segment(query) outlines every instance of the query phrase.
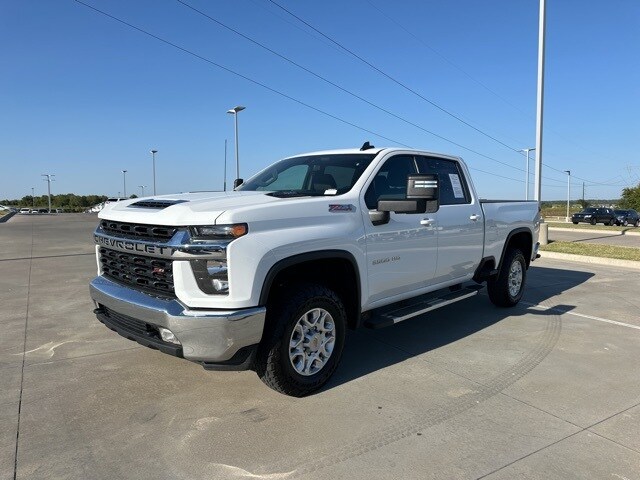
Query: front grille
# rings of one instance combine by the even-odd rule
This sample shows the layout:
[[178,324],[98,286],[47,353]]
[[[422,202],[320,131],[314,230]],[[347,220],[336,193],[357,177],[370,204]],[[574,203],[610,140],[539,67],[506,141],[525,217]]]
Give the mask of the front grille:
[[168,242],[181,227],[164,226],[119,222],[108,220],[101,220],[100,226],[105,233],[118,237],[132,239],[151,241],[156,241],[164,243]]
[[137,335],[142,336],[154,337],[160,340],[160,336],[156,327],[136,319],[116,312],[106,307],[102,306],[101,307],[104,313],[115,325]]
[[102,247],[99,250],[99,260],[104,276],[123,284],[156,296],[164,298],[175,298],[172,265],[172,261],[125,253]]

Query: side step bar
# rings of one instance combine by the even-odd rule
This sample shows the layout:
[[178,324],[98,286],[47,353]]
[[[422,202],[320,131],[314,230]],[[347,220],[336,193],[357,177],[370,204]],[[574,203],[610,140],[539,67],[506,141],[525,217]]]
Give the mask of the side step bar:
[[390,310],[386,309],[378,313],[374,312],[369,319],[365,321],[364,326],[368,328],[375,329],[386,327],[420,315],[445,306],[471,297],[477,294],[485,286],[481,285],[471,285],[444,295],[440,297],[418,302],[410,305]]

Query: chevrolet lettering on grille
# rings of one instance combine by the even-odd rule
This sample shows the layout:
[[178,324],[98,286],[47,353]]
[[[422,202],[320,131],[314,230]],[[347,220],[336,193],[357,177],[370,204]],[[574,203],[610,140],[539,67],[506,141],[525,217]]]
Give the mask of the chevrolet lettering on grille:
[[136,253],[165,257],[170,258],[174,252],[173,248],[165,246],[131,241],[94,234],[95,242],[100,245],[124,252],[138,252]]

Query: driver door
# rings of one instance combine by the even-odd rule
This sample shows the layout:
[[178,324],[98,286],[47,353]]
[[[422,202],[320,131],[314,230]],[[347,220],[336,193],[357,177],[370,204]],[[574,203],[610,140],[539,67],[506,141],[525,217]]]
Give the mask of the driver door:
[[364,218],[369,298],[367,304],[398,295],[407,294],[431,284],[435,276],[437,261],[437,213],[399,214],[391,212],[388,223],[373,226],[368,211],[376,210],[378,199],[406,199],[407,175],[418,172],[416,158],[411,155],[395,155],[385,161],[374,176],[361,199],[361,208]]

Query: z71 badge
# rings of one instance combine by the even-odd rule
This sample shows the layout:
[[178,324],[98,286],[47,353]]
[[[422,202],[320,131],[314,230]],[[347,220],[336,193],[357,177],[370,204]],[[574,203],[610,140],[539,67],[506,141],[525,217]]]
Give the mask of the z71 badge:
[[354,205],[348,204],[330,204],[329,207],[329,212],[337,212],[335,213],[344,212],[353,212],[357,209]]

